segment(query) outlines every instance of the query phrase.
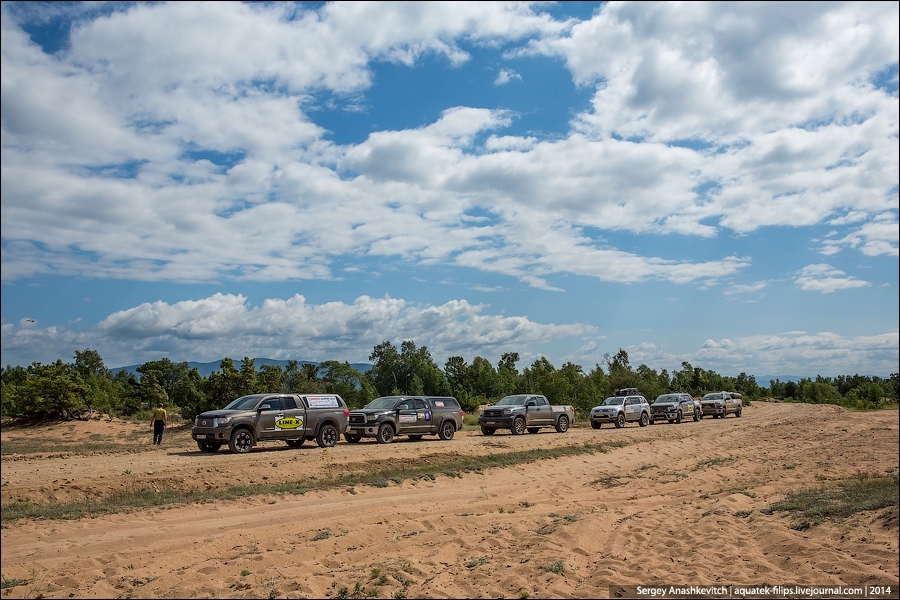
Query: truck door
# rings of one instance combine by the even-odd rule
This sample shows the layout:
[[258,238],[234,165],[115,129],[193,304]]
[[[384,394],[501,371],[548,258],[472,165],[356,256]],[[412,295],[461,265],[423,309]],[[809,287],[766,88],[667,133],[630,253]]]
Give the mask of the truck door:
[[436,427],[436,423],[434,421],[434,412],[431,406],[425,400],[416,398],[412,400],[417,416],[417,433],[430,433]]
[[397,419],[398,429],[397,433],[405,435],[411,433],[415,434],[419,432],[419,421],[418,412],[415,407],[414,399],[410,398],[403,398],[397,405]]
[[257,406],[257,439],[270,439],[277,436],[275,422],[283,416],[280,397],[267,397]]
[[635,397],[627,397],[624,404],[624,412],[625,410],[626,421],[635,421],[639,420],[640,416],[639,412],[640,408],[639,400]]
[[547,426],[552,424],[552,417],[549,404],[544,397],[530,397],[526,402],[526,408],[528,413],[527,422],[528,426]]
[[275,421],[276,434],[279,439],[294,439],[304,437],[307,429],[309,425],[306,419],[306,411],[302,401],[298,401],[294,396],[281,396],[282,410],[279,417]]

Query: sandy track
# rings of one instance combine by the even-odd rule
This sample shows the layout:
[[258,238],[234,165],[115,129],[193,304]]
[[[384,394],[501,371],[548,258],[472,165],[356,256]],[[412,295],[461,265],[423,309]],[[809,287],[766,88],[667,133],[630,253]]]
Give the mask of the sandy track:
[[[339,597],[341,588],[360,598],[377,591],[378,597],[609,597],[609,586],[655,584],[835,584],[898,583],[898,532],[896,514],[864,513],[836,523],[827,522],[802,532],[790,529],[791,517],[759,512],[790,491],[863,472],[883,473],[898,468],[898,413],[852,413],[836,407],[757,403],[745,409],[744,417],[627,429],[572,429],[569,433],[487,437],[461,431],[453,441],[341,444],[326,452],[314,446],[294,450],[270,444],[248,455],[200,455],[185,437],[166,450],[4,457],[2,465],[2,501],[108,495],[125,486],[208,487],[294,480],[331,473],[358,472],[384,460],[418,462],[448,453],[478,455],[551,446],[627,442],[608,451],[429,480],[409,480],[383,488],[367,486],[139,511],[76,521],[20,521],[2,529],[2,576],[27,582],[2,591],[5,597]],[[104,430],[128,425],[95,422],[81,426]],[[35,433],[9,430],[2,437]]]

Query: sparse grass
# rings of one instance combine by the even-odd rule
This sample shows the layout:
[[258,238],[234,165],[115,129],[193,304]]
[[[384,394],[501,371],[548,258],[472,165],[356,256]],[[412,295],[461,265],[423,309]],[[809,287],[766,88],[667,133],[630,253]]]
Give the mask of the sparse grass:
[[0,589],[6,589],[26,584],[29,580],[25,579],[15,578],[8,578],[4,576],[0,579]]
[[700,461],[694,468],[694,471],[704,467],[708,467],[723,464],[727,462],[727,458],[717,457],[714,457]]
[[327,539],[331,537],[332,533],[327,529],[320,529],[312,539],[312,541],[318,541]]
[[479,557],[471,559],[465,563],[465,566],[470,569],[474,569],[475,567],[488,563],[487,559],[484,557]]
[[70,520],[157,506],[224,501],[269,494],[305,494],[308,490],[364,485],[387,486],[389,480],[424,479],[433,481],[438,473],[461,478],[463,473],[480,472],[488,468],[501,468],[543,460],[606,452],[609,446],[623,446],[628,444],[616,442],[612,444],[591,444],[519,451],[481,456],[452,455],[426,464],[390,464],[374,471],[337,475],[326,480],[304,480],[271,484],[238,485],[229,487],[192,490],[134,488],[117,491],[103,498],[88,498],[60,503],[9,502],[2,506],[2,522],[6,523],[25,518]]
[[802,531],[826,519],[839,519],[848,517],[862,511],[871,511],[883,508],[900,506],[898,498],[898,476],[894,474],[883,475],[861,472],[850,478],[838,482],[834,485],[799,491],[788,494],[786,498],[769,506],[772,511],[781,511],[789,513],[800,520],[791,524],[789,528]]
[[564,563],[561,559],[549,565],[544,565],[543,569],[548,572],[557,574],[561,574],[565,572]]
[[240,576],[245,577],[251,574],[250,570],[244,569],[240,572]]

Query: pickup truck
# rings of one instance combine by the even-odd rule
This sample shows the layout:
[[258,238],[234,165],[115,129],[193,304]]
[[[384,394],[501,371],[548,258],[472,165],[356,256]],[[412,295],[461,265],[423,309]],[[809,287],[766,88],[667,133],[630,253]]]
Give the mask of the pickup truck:
[[315,439],[321,448],[333,447],[347,427],[349,411],[341,396],[331,394],[255,394],[238,398],[220,410],[204,412],[196,417],[191,433],[201,452],[215,453],[226,443],[233,453],[249,453],[257,443],[267,441],[282,441],[291,447],[298,448],[307,440]]
[[650,424],[654,424],[655,421],[664,419],[671,423],[681,423],[683,419],[691,418],[695,421],[699,421],[701,417],[701,407],[700,403],[692,398],[689,393],[675,392],[658,396],[650,405]]
[[374,400],[361,409],[349,412],[349,424],[344,436],[348,443],[357,443],[364,437],[375,437],[379,443],[391,443],[396,435],[407,435],[410,439],[419,440],[425,435],[437,435],[442,440],[449,440],[453,438],[456,431],[462,429],[464,412],[455,398],[451,397],[425,396],[386,396]]
[[533,434],[545,427],[554,427],[557,432],[563,433],[567,431],[570,425],[574,420],[574,407],[570,405],[551,405],[544,396],[532,394],[520,394],[503,397],[497,404],[484,408],[479,416],[479,424],[484,435],[493,435],[497,429],[509,429],[515,435],[520,435],[527,431]]
[[725,418],[729,413],[733,413],[737,417],[741,417],[742,411],[742,395],[738,393],[722,391],[705,394],[700,401],[702,409],[702,416],[711,415],[715,418],[718,417]]

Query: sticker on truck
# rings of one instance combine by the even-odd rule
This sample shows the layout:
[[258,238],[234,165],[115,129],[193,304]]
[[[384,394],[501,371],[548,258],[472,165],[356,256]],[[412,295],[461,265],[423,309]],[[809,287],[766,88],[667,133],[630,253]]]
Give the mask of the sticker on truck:
[[302,427],[304,422],[302,417],[296,417],[288,416],[276,420],[275,423],[276,429],[283,430],[294,430]]
[[417,422],[417,414],[399,414],[399,423],[413,423]]
[[336,396],[307,396],[306,398],[308,403],[311,408],[338,408],[339,404]]

